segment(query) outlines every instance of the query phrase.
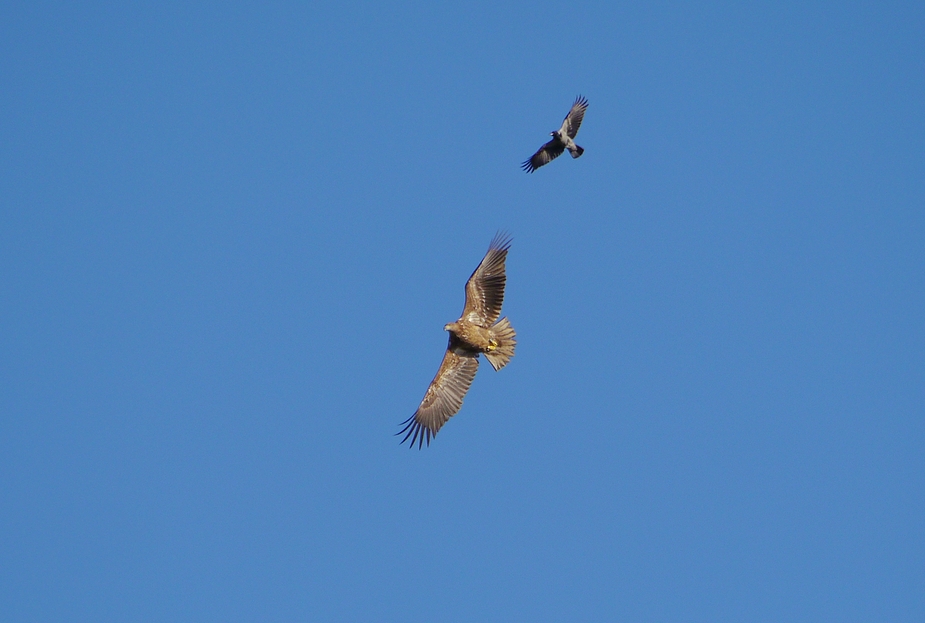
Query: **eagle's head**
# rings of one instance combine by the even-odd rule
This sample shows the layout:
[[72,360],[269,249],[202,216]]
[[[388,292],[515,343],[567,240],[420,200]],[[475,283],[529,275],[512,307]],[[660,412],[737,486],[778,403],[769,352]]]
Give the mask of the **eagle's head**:
[[444,326],[444,330],[447,331],[451,331],[456,332],[454,331],[458,328],[458,324],[455,322],[451,323],[449,323]]

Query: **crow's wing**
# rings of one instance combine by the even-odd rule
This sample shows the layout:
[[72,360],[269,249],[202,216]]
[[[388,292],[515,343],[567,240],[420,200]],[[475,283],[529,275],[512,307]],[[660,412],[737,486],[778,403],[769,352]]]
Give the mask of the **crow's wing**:
[[588,106],[588,100],[580,95],[576,99],[571,109],[565,118],[559,132],[566,133],[570,138],[574,139],[577,134],[586,110]]
[[556,158],[563,153],[565,146],[563,142],[555,136],[554,138],[545,144],[528,160],[521,164],[524,171],[531,173],[540,167],[546,164]]

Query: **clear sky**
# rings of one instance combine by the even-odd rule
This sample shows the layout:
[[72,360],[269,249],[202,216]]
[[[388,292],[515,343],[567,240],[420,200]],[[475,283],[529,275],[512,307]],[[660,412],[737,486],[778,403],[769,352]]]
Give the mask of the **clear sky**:
[[[17,3],[4,6],[0,32],[0,621],[924,621],[925,597],[925,8],[922,2],[540,3]],[[496,373],[484,361],[463,407],[428,448],[409,450],[393,434],[417,406],[446,349],[444,325],[460,316],[465,281],[500,228],[513,234],[504,311],[519,334],[512,364]],[[564,156],[528,176],[518,166],[549,137],[580,92],[591,102],[577,141],[587,151],[578,161]]]

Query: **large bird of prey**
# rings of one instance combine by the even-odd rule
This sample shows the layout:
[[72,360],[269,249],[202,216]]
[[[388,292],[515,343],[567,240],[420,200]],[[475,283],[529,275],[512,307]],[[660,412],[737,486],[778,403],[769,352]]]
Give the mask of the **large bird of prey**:
[[444,325],[444,330],[449,331],[449,342],[440,367],[417,410],[412,417],[401,424],[405,427],[396,435],[405,434],[402,443],[411,438],[410,448],[417,442],[419,450],[426,440],[427,445],[445,423],[460,410],[464,398],[477,372],[480,353],[485,355],[489,362],[496,371],[505,366],[513,356],[516,343],[514,330],[506,317],[498,321],[503,301],[506,280],[505,260],[512,239],[500,231],[492,240],[485,256],[466,283],[466,301],[461,317],[455,322]]
[[559,156],[567,148],[573,158],[577,158],[583,154],[584,149],[576,144],[573,140],[576,136],[588,105],[588,100],[579,94],[559,130],[550,133],[553,138],[545,144],[528,160],[521,164],[524,171],[531,173]]

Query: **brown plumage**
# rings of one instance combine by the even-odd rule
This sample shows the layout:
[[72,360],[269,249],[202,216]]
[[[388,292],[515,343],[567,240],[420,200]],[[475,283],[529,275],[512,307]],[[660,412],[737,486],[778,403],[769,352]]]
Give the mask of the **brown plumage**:
[[513,356],[516,343],[514,329],[505,317],[498,321],[503,301],[506,280],[505,261],[512,238],[500,232],[493,239],[485,256],[466,283],[466,301],[461,317],[455,322],[445,325],[444,329],[450,333],[448,346],[441,365],[415,414],[401,424],[405,427],[397,435],[405,434],[402,444],[410,438],[411,448],[417,442],[419,448],[430,441],[447,421],[460,410],[464,398],[477,372],[480,353],[485,355],[489,362],[496,371],[505,366]]

